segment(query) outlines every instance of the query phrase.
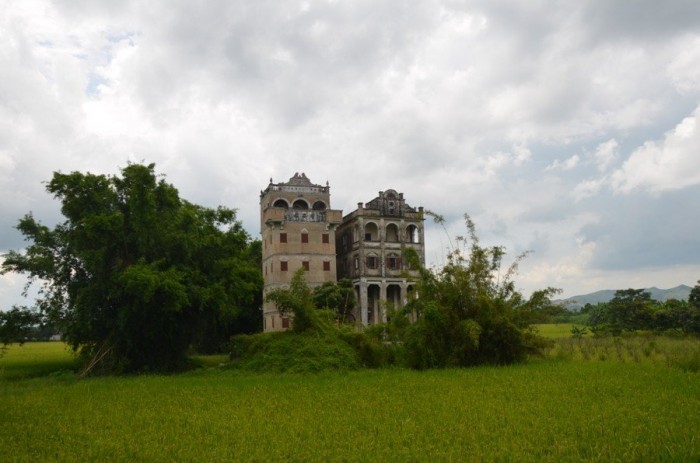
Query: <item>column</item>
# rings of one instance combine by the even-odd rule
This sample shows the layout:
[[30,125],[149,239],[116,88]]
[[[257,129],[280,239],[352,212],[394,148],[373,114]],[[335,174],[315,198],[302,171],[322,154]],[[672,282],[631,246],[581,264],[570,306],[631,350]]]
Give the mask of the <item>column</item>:
[[360,289],[360,311],[361,321],[364,326],[368,326],[368,302],[367,285],[366,281],[361,280],[359,285]]
[[378,322],[386,323],[387,319],[386,311],[387,305],[387,285],[385,281],[382,281],[379,286],[380,290],[379,299],[379,307],[377,317]]

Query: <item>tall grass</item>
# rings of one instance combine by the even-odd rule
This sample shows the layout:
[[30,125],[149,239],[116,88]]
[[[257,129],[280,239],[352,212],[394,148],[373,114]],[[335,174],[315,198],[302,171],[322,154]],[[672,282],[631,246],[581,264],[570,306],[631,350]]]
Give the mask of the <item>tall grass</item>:
[[[697,461],[700,456],[700,375],[657,363],[543,360],[513,366],[417,372],[399,369],[307,374],[254,374],[215,367],[172,376],[109,377],[82,379],[67,375],[22,379],[0,380],[0,408],[4,422],[0,432],[0,461],[481,461]],[[1,362],[12,362],[12,350]]]
[[700,372],[700,338],[674,338],[647,334],[643,335],[620,337],[602,337],[568,338],[557,339],[546,353],[547,357],[556,359],[609,361],[620,363],[636,363],[655,364],[678,368],[691,372]]

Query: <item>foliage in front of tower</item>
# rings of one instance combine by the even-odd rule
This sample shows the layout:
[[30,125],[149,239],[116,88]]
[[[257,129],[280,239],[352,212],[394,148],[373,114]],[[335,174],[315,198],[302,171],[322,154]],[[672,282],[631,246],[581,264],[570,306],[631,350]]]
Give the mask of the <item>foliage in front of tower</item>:
[[347,282],[327,283],[312,289],[306,283],[304,269],[299,269],[293,276],[289,288],[270,291],[266,300],[274,302],[281,315],[292,319],[292,330],[284,332],[273,332],[233,336],[230,346],[231,357],[238,368],[255,371],[265,371],[310,372],[326,370],[351,370],[367,367],[381,367],[392,363],[393,356],[373,329],[358,331],[353,324],[344,323],[347,305],[355,299],[352,288]]
[[42,225],[29,213],[16,226],[30,243],[24,252],[11,251],[4,256],[1,273],[22,272],[41,284],[35,314],[59,329],[65,340],[84,358],[86,370],[111,372],[170,371],[186,366],[186,352],[193,346],[215,351],[219,342],[238,330],[241,320],[258,319],[262,284],[260,272],[260,246],[251,240],[236,217],[235,211],[227,208],[208,209],[181,199],[176,189],[154,173],[154,165],[129,164],[117,177],[76,172],[68,174],[56,173],[46,187],[61,203],[65,221],[52,228]]
[[[551,304],[550,297],[559,291],[552,288],[536,291],[527,300],[516,288],[513,279],[523,255],[504,271],[501,264],[506,251],[501,246],[489,247],[480,246],[473,221],[465,214],[468,237],[456,240],[460,246],[448,254],[446,266],[434,272],[421,266],[417,255],[408,253],[407,257],[414,268],[419,268],[421,276],[417,284],[416,292],[420,295],[394,313],[388,330],[402,346],[402,357],[408,366],[419,369],[488,364],[509,364],[525,360],[528,356],[540,354],[548,342],[529,327]],[[409,324],[408,317],[415,317],[415,322]],[[443,219],[435,215],[437,222]]]

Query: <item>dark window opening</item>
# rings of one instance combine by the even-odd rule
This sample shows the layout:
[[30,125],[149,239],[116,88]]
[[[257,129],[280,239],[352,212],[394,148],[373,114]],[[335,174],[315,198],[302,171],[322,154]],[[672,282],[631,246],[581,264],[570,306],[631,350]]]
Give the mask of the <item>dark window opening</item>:
[[298,200],[293,203],[293,208],[295,209],[304,210],[308,209],[308,204],[303,200]]
[[280,264],[280,270],[284,272],[286,272],[288,269],[288,262],[284,261],[281,261]]
[[376,269],[378,266],[378,260],[376,256],[368,256],[367,259],[367,267],[370,269]]
[[329,244],[329,234],[325,233],[323,234],[322,235],[322,243],[325,244]]
[[287,233],[280,233],[280,243],[287,243]]
[[306,272],[310,270],[310,266],[309,261],[304,261],[302,262],[302,266]]
[[308,233],[302,233],[301,236],[301,242],[304,243],[308,243]]
[[400,258],[399,258],[395,256],[390,256],[388,257],[387,258],[387,268],[394,270],[399,269],[400,267]]
[[330,271],[331,267],[330,262],[328,261],[324,261],[323,264],[323,270],[326,271]]

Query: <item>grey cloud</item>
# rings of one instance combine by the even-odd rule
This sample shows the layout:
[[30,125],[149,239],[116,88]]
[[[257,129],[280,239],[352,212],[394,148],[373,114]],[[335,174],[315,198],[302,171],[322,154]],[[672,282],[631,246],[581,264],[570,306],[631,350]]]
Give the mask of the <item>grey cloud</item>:
[[585,3],[582,19],[583,23],[589,26],[589,35],[594,40],[606,39],[617,40],[647,40],[652,41],[680,35],[689,32],[696,33],[700,27],[700,3],[694,0],[673,0],[661,2],[653,0],[641,0],[635,1],[616,0],[612,1],[598,2],[593,1]]
[[674,192],[658,197],[642,195],[631,197],[621,197],[607,198],[605,207],[600,208],[601,219],[599,223],[585,227],[582,231],[582,235],[585,239],[596,243],[596,252],[592,264],[600,269],[609,270],[622,270],[655,266],[694,264],[700,261],[700,218],[696,215],[697,203],[695,198],[700,197],[700,187],[695,187],[684,193]]

